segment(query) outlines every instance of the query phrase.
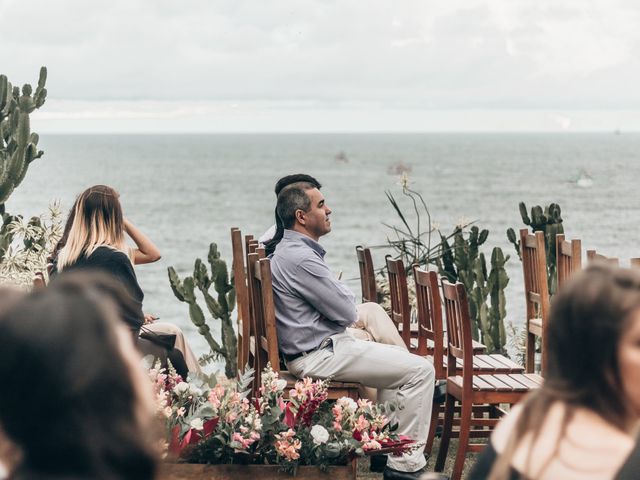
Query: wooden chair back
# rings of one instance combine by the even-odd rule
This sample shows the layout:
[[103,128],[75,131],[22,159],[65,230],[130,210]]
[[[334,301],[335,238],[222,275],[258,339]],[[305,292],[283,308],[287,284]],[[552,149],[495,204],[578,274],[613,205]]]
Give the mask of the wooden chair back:
[[391,318],[398,329],[405,344],[410,351],[412,351],[410,322],[411,316],[411,308],[409,302],[407,279],[403,261],[401,259],[395,260],[388,254],[385,258],[387,268],[391,302]]
[[453,284],[442,278],[442,288],[447,327],[447,336],[448,340],[447,353],[448,357],[447,366],[447,376],[455,376],[457,359],[463,360],[463,383],[471,390],[473,371],[473,347],[471,329],[471,321],[469,311],[467,295],[464,285],[460,282]]
[[253,308],[255,331],[255,340],[256,358],[254,387],[260,385],[261,373],[269,361],[274,372],[280,372],[280,362],[276,327],[275,312],[271,279],[270,260],[264,257],[264,248],[259,248],[256,252],[250,253],[248,258],[249,276],[251,287],[251,301]]
[[600,254],[595,250],[587,250],[587,259],[589,264],[596,261],[601,262],[606,262],[611,265],[615,266],[619,266],[619,259],[615,257],[608,257],[604,255]]
[[423,356],[432,355],[434,359],[435,377],[437,381],[446,378],[446,373],[443,360],[444,352],[444,339],[442,315],[442,305],[438,283],[438,276],[436,272],[423,270],[416,265],[413,270],[416,289],[417,315],[418,321],[418,342],[416,354]]
[[556,251],[557,271],[558,289],[560,289],[573,274],[582,268],[581,243],[580,239],[574,239],[570,241],[565,240],[565,234],[556,234]]
[[249,301],[246,271],[246,259],[243,247],[242,236],[241,231],[235,227],[231,229],[231,237],[233,258],[232,263],[233,283],[236,293],[237,315],[238,349],[238,367],[239,371],[244,371],[245,365],[249,362],[250,350],[251,321],[249,311]]
[[377,291],[374,268],[370,249],[360,245],[356,247],[356,252],[359,268],[362,293],[362,303],[371,302],[377,303]]
[[535,340],[537,336],[542,338],[542,357],[541,362],[543,371],[546,363],[545,352],[545,332],[550,308],[547,277],[544,233],[540,231],[530,234],[527,229],[520,229],[520,245],[523,268],[526,306],[526,322],[527,334],[525,368],[527,372],[533,373],[535,365]]

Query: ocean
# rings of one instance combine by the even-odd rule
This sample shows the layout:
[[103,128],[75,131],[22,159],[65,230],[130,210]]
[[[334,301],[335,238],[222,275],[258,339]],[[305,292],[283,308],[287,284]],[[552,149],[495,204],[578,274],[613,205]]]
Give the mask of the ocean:
[[[7,202],[7,212],[31,215],[42,213],[53,200],[59,200],[65,213],[82,190],[94,184],[108,184],[119,191],[125,215],[154,241],[163,253],[160,262],[135,267],[145,295],[145,312],[158,314],[162,321],[176,322],[185,332],[198,355],[209,349],[188,319],[188,307],[173,296],[167,277],[167,266],[174,266],[181,276],[191,273],[195,258],[206,260],[209,243],[216,242],[227,263],[231,264],[230,227],[239,227],[244,234],[261,235],[273,222],[275,199],[273,189],[277,178],[290,173],[307,173],[318,178],[332,214],[332,232],[321,239],[329,265],[360,295],[355,248],[359,243],[370,246],[384,245],[392,232],[382,224],[401,225],[384,193],[388,190],[398,198],[406,212],[411,212],[411,204],[403,196],[395,165],[410,166],[409,186],[423,194],[435,226],[448,233],[458,222],[472,222],[491,231],[483,251],[489,256],[493,246],[501,246],[511,257],[506,268],[511,279],[507,291],[507,319],[517,325],[523,324],[524,302],[521,264],[505,233],[508,227],[523,228],[517,205],[522,200],[529,206],[560,203],[567,238],[581,238],[583,249],[594,248],[608,256],[618,256],[626,266],[630,257],[640,256],[640,246],[635,245],[638,228],[633,223],[640,210],[640,134],[236,134],[180,135],[41,135],[40,146],[46,154],[32,164],[25,179]],[[375,267],[381,267],[388,249],[373,250]],[[209,321],[215,332],[215,321]]]

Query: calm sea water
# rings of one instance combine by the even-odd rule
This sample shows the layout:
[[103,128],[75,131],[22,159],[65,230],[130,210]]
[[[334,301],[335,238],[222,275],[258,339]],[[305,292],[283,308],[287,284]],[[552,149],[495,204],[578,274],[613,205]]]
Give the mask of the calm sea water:
[[[485,252],[497,244],[513,255],[507,266],[511,280],[507,294],[508,319],[521,325],[524,312],[521,265],[505,234],[507,227],[521,228],[517,202],[524,201],[529,205],[557,202],[562,206],[567,236],[582,238],[583,248],[595,248],[607,255],[620,256],[624,265],[630,257],[640,256],[640,246],[636,245],[639,229],[634,222],[639,218],[640,134],[328,134],[300,135],[42,136],[40,144],[46,155],[32,165],[24,182],[6,204],[9,212],[29,215],[44,212],[51,201],[58,198],[66,212],[77,194],[87,187],[102,182],[118,189],[126,215],[156,242],[163,254],[161,262],[136,267],[140,283],[145,292],[145,310],[182,326],[199,354],[208,349],[188,319],[187,306],[173,297],[167,278],[167,267],[173,265],[182,276],[190,272],[196,257],[206,258],[209,242],[216,242],[230,265],[230,227],[237,226],[245,233],[260,234],[273,223],[274,183],[279,177],[291,173],[306,172],[321,180],[328,205],[333,209],[333,231],[321,240],[328,252],[327,260],[360,295],[354,247],[358,244],[382,245],[390,232],[382,223],[400,224],[384,194],[386,189],[401,197],[398,175],[388,174],[388,167],[398,161],[411,166],[411,186],[422,193],[430,209],[433,222],[447,232],[462,219],[491,230]],[[593,183],[588,189],[575,184],[582,169],[592,175]],[[386,250],[374,250],[374,262],[381,267]],[[337,162],[336,153],[344,152],[349,162]]]

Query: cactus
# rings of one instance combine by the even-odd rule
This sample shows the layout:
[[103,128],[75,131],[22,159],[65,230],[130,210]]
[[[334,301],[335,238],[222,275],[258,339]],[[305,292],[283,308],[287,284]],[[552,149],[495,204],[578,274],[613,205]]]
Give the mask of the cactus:
[[[237,338],[233,327],[232,312],[235,307],[235,290],[229,282],[229,277],[226,262],[220,258],[216,243],[211,243],[208,256],[208,261],[211,272],[210,276],[206,265],[198,258],[195,262],[193,274],[181,280],[172,266],[168,268],[169,281],[174,294],[180,301],[189,304],[189,315],[192,322],[208,343],[214,356],[225,360],[225,375],[229,378],[235,377],[237,373]],[[221,328],[221,338],[219,342],[214,338],[206,321],[204,313],[197,301],[195,292],[196,286],[204,298],[207,310],[214,319],[220,320]],[[217,299],[209,293],[210,287],[213,285],[217,294]]]
[[[450,282],[459,281],[463,283],[468,294],[469,310],[472,326],[472,333],[474,340],[480,340],[486,345],[488,353],[505,351],[506,337],[504,323],[506,317],[505,298],[504,291],[509,280],[504,266],[510,256],[505,256],[499,246],[493,249],[491,259],[491,271],[487,271],[486,259],[479,247],[485,243],[489,234],[488,230],[480,230],[477,226],[473,226],[466,239],[460,227],[456,227],[453,233],[453,248],[449,243],[447,237],[441,234],[441,248],[442,254],[436,262],[441,275],[446,277]],[[490,297],[490,306],[487,302]]]
[[[547,276],[549,293],[552,295],[557,291],[557,273],[556,250],[556,235],[564,233],[563,224],[563,220],[561,216],[561,209],[558,204],[552,203],[544,208],[544,211],[541,206],[535,206],[531,208],[531,216],[528,215],[527,208],[524,202],[520,202],[519,207],[520,213],[523,221],[526,225],[530,226],[533,232],[542,231],[545,236],[545,244],[547,268]],[[521,260],[520,247],[520,241],[518,240],[514,229],[510,228],[507,231],[507,238],[514,246]]]
[[0,214],[5,212],[4,205],[13,191],[23,180],[31,162],[43,155],[43,151],[37,149],[39,138],[38,134],[30,132],[30,120],[29,115],[44,104],[47,92],[45,87],[47,72],[46,67],[41,67],[38,84],[34,93],[30,84],[25,84],[20,92],[19,87],[11,85],[6,76],[0,74]]

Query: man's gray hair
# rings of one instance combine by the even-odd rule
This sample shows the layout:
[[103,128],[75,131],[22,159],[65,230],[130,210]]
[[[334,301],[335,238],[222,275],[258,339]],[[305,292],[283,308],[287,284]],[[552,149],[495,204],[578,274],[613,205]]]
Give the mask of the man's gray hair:
[[277,198],[276,212],[281,221],[285,229],[290,229],[295,225],[296,219],[296,211],[301,210],[307,213],[311,208],[311,201],[306,191],[316,188],[313,184],[306,182],[298,182],[289,185],[282,189]]

